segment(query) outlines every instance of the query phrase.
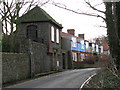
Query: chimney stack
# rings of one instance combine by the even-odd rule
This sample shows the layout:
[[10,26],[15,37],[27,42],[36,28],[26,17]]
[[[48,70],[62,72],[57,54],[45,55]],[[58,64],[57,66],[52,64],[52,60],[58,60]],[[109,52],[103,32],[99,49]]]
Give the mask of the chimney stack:
[[67,32],[72,35],[74,36],[75,34],[75,30],[73,29],[68,29]]
[[84,34],[78,34],[78,36],[79,38],[84,40]]

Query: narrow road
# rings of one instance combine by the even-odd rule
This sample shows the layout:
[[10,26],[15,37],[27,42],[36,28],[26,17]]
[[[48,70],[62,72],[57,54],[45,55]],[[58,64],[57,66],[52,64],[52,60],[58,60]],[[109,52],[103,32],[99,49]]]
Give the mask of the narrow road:
[[81,69],[71,70],[63,72],[62,72],[55,74],[49,75],[45,77],[40,78],[26,82],[27,83],[23,83],[16,85],[12,86],[11,88],[78,88],[83,84],[86,79],[88,79],[88,77],[94,74],[98,69],[94,68],[90,68],[88,69]]

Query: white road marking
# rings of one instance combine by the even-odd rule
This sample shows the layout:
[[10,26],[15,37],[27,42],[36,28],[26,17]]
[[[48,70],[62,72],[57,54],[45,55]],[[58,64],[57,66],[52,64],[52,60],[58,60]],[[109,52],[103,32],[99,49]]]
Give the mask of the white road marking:
[[81,86],[79,90],[81,90],[86,83],[94,76],[96,75],[96,73],[92,75],[81,85]]

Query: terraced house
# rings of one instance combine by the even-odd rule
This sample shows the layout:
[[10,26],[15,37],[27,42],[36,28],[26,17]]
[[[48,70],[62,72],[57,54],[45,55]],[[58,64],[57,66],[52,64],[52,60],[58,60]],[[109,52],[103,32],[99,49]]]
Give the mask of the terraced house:
[[36,6],[31,10],[27,12],[27,13],[20,17],[20,23],[18,33],[18,37],[17,39],[20,44],[20,52],[27,52],[29,55],[31,59],[31,71],[33,75],[35,75],[39,73],[48,72],[52,70],[62,70],[62,64],[61,57],[62,59],[61,52],[61,38],[60,34],[62,29],[62,25],[61,25],[54,20],[51,16],[38,6]]
[[62,32],[62,38],[65,38],[71,41],[69,42],[71,53],[73,55],[69,56],[72,57],[72,63],[71,64],[73,68],[77,65],[75,64],[82,63],[85,59],[85,48],[84,39],[84,35],[83,34],[79,34],[77,38],[77,36],[75,36],[75,30],[73,29],[68,29],[67,32],[69,33],[66,33]]
[[[63,46],[67,45],[70,45],[70,48],[72,55],[68,57],[72,57],[72,62],[74,62],[70,64],[74,67],[72,68],[76,68],[76,66],[78,66],[82,64],[83,62],[87,62],[85,61],[91,59],[90,57],[95,57],[95,60],[99,55],[97,54],[103,54],[103,46],[99,45],[95,43],[90,42],[86,40],[84,40],[84,34],[78,34],[78,38],[76,35],[75,37],[75,30],[73,29],[69,29],[68,28],[67,33],[62,32],[62,38],[66,38],[66,39],[70,40],[69,44],[67,42],[67,44],[64,42]],[[70,63],[70,58],[69,61]]]

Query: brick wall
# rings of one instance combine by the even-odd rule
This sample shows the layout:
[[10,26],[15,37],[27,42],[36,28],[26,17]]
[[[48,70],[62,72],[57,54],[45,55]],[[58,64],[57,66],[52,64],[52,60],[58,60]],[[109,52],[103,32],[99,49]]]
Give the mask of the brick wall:
[[2,53],[2,75],[3,83],[11,82],[20,80],[25,79],[30,77],[30,63],[28,55],[23,53]]

